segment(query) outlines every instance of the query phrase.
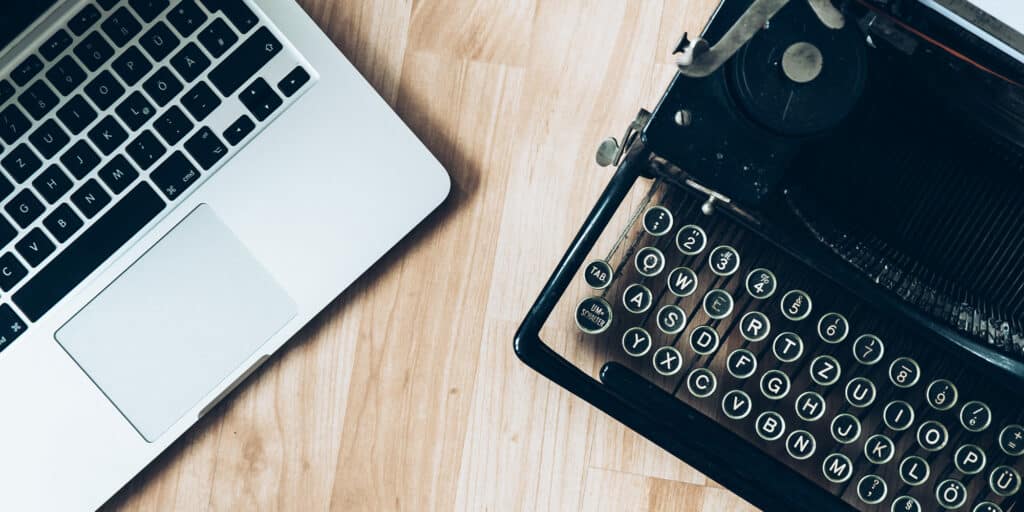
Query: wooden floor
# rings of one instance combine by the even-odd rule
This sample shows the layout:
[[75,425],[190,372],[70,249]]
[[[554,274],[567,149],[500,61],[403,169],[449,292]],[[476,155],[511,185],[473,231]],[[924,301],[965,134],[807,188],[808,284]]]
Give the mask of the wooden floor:
[[652,108],[673,73],[671,50],[684,30],[698,31],[716,4],[716,0],[301,0],[302,5],[449,169],[455,186],[447,204],[297,336],[292,343],[109,503],[116,510],[556,510],[748,510],[749,505],[521,364],[510,347],[513,333],[611,173],[593,164],[594,148],[605,135],[618,136],[640,107]]

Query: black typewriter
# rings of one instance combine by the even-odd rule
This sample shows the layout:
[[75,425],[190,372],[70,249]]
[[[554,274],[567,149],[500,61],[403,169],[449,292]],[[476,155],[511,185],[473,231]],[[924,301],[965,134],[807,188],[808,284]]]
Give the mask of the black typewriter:
[[598,149],[598,163],[617,169],[516,334],[514,347],[522,361],[766,510],[964,511],[991,512],[1019,510],[1024,456],[1024,53],[1024,37],[995,17],[962,0],[726,0],[698,37],[683,37],[679,45],[679,71],[653,112],[641,111],[620,142],[609,138]]

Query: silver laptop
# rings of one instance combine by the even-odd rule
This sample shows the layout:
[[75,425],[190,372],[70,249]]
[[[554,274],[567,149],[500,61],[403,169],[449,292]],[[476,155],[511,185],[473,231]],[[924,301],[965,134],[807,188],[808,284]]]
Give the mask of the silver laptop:
[[445,199],[450,185],[445,171],[293,0],[35,0],[4,3],[0,24],[0,386],[0,510],[88,510],[101,505]]

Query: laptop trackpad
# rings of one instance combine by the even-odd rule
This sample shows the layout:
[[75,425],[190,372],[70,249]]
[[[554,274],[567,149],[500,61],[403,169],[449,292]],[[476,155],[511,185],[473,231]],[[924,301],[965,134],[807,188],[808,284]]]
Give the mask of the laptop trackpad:
[[148,442],[156,439],[198,403],[257,350],[270,337],[284,326],[296,313],[293,301],[207,205],[201,205],[111,284],[56,333],[57,340]]

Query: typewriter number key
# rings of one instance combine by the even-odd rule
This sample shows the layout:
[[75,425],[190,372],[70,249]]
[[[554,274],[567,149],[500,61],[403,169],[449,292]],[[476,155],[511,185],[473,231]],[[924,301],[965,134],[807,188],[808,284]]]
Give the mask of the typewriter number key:
[[895,499],[891,507],[891,512],[923,512],[920,503],[915,498],[903,495]]
[[786,363],[794,362],[800,358],[803,352],[804,348],[802,339],[796,334],[792,332],[783,332],[776,336],[772,346],[773,355],[781,362]]
[[936,410],[944,411],[950,409],[956,404],[958,397],[957,389],[953,383],[944,379],[938,379],[929,384],[926,391],[926,395],[929,405]]
[[641,284],[635,283],[628,286],[623,293],[623,304],[626,310],[635,314],[640,314],[646,312],[651,306],[653,302],[653,294],[647,287]]
[[754,299],[767,299],[773,295],[777,286],[777,281],[775,276],[769,269],[759,268],[750,272],[747,276],[745,283],[746,290]]
[[744,418],[750,414],[752,407],[752,402],[749,396],[741,390],[735,389],[729,391],[723,396],[722,403],[722,409],[725,415],[731,419],[735,420],[739,420]]
[[971,444],[965,444],[956,450],[954,457],[954,463],[958,471],[968,475],[978,474],[983,470],[987,461],[987,457],[984,451],[978,446]]
[[685,297],[693,294],[696,290],[698,284],[697,277],[694,271],[687,267],[677,267],[670,272],[667,279],[668,289],[675,295],[679,297]]
[[884,352],[884,345],[878,337],[872,334],[865,334],[858,337],[855,341],[852,348],[853,354],[856,360],[860,363],[866,365],[873,365],[877,363],[882,359]]
[[707,236],[703,229],[693,224],[682,227],[677,233],[676,238],[676,244],[679,251],[686,255],[696,255],[703,251],[707,244]]
[[740,263],[740,258],[738,252],[730,246],[722,245],[713,249],[709,254],[708,263],[712,271],[719,276],[729,276],[733,274],[738,270]]
[[665,258],[662,252],[654,247],[644,247],[637,252],[634,260],[635,266],[638,272],[645,277],[652,277],[657,275],[664,269],[665,263]]
[[598,334],[604,332],[610,327],[612,320],[612,310],[610,306],[604,299],[597,297],[589,297],[580,302],[576,309],[576,313],[575,318],[577,326],[585,333],[590,334]]
[[843,483],[850,479],[853,472],[852,463],[848,457],[840,453],[832,453],[824,458],[822,465],[823,475],[830,481],[836,483]]
[[788,454],[795,459],[800,460],[805,460],[811,457],[815,451],[816,445],[814,437],[808,432],[804,430],[797,430],[790,433],[786,440],[786,449]]
[[647,210],[643,217],[643,227],[646,232],[654,236],[661,236],[667,233],[671,230],[673,222],[672,214],[665,208],[661,206],[655,206]]
[[706,368],[696,368],[688,374],[686,383],[688,391],[694,396],[698,398],[705,398],[711,396],[715,391],[717,383],[715,375],[711,371]]
[[908,485],[913,486],[918,486],[924,483],[928,478],[930,474],[930,467],[927,461],[917,456],[909,456],[902,460],[898,469],[901,480]]
[[612,283],[612,270],[609,264],[602,260],[595,260],[588,264],[584,272],[584,278],[588,286],[594,289],[599,290],[607,288]]
[[663,346],[655,351],[653,359],[654,368],[660,374],[666,376],[670,376],[678,373],[682,366],[682,357],[678,350],[671,346]]
[[909,388],[915,385],[920,377],[920,369],[917,363],[912,359],[905,357],[896,358],[890,365],[889,370],[889,376],[892,383],[896,386],[902,388]]
[[703,309],[708,316],[713,319],[722,319],[728,316],[732,311],[734,303],[731,295],[723,289],[713,289],[708,291],[703,300]]
[[849,330],[849,325],[846,319],[843,315],[833,312],[829,312],[822,316],[819,320],[817,328],[818,333],[821,339],[826,342],[832,344],[836,344],[842,342],[848,334]]
[[662,307],[657,313],[656,320],[659,329],[666,334],[674,335],[680,332],[685,328],[687,320],[685,312],[677,306],[671,304]]
[[786,318],[793,321],[802,321],[810,315],[812,308],[811,300],[808,294],[800,290],[791,290],[782,296],[780,304],[781,311]]
[[717,349],[720,342],[720,338],[717,332],[708,325],[696,327],[691,333],[689,337],[689,342],[690,346],[695,353],[702,355],[708,355],[714,353]]
[[991,423],[992,413],[988,406],[982,402],[978,401],[971,401],[964,404],[960,411],[959,417],[963,427],[972,432],[980,432],[986,429]]
[[652,346],[652,340],[650,334],[644,329],[640,327],[632,327],[624,332],[622,339],[622,345],[625,352],[632,357],[641,357],[647,354]]

